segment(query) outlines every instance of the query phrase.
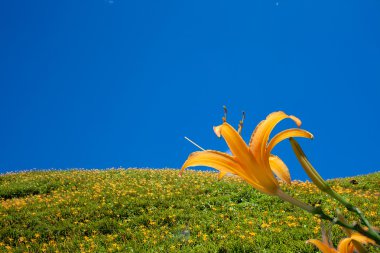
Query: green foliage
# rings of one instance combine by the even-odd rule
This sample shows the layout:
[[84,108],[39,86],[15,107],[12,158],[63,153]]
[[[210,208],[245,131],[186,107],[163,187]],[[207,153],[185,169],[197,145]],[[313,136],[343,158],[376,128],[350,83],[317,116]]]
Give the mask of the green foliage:
[[[0,252],[174,252],[318,252],[313,246],[305,243],[307,239],[315,238],[320,239],[319,219],[277,198],[261,194],[235,176],[229,176],[218,182],[215,173],[207,172],[187,171],[182,177],[178,177],[178,170],[157,170],[114,169],[85,171],[81,170],[33,172],[10,174],[0,176]],[[374,226],[380,227],[379,215],[380,173],[329,181],[333,188],[360,208]],[[336,208],[345,209],[316,189],[313,184],[295,181],[291,186],[281,185],[285,191],[307,203],[321,205],[324,210],[333,214]],[[333,241],[336,245],[344,235],[338,227],[333,226]],[[343,212],[352,222],[354,217],[349,212]],[[350,184],[350,179],[356,179],[359,184]],[[377,249],[373,247],[368,250],[375,253]]]

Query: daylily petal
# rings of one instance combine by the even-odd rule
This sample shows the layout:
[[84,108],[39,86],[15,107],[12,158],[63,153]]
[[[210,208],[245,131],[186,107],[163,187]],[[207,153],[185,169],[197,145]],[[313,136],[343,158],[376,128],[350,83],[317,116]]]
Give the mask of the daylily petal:
[[185,162],[181,169],[181,174],[187,167],[200,166],[204,166],[211,167],[220,171],[229,173],[236,174],[256,189],[266,194],[274,195],[277,189],[277,185],[270,184],[269,186],[261,183],[263,181],[259,181],[252,172],[247,173],[248,169],[244,167],[242,167],[236,159],[228,154],[212,150],[193,152],[188,158]]
[[247,164],[251,163],[250,155],[246,144],[242,138],[238,133],[231,125],[226,122],[222,123],[224,124],[214,127],[213,129],[215,133],[219,138],[223,137],[229,148],[233,156],[237,159],[243,164],[247,165]]
[[352,233],[351,237],[341,240],[338,246],[338,251],[342,253],[350,253],[354,252],[354,249],[358,250],[360,252],[358,253],[367,252],[363,246],[360,244],[365,244],[369,243],[371,244],[375,244],[375,241],[357,232],[352,232]]
[[250,144],[249,142],[249,147],[253,153],[257,153],[261,150],[264,145],[264,148],[267,144],[267,139],[265,139],[266,134],[267,132],[272,130],[277,123],[283,119],[285,119],[287,116],[284,112],[280,111],[276,112],[274,112],[268,115],[265,120],[261,121],[260,123],[255,129],[251,137]]
[[249,150],[246,144],[242,138],[234,128],[229,124],[225,122],[223,124],[213,128],[215,133],[218,137],[222,136],[225,140],[230,149],[232,154],[240,159],[241,158],[248,159],[250,155]]
[[353,253],[354,249],[354,245],[351,243],[352,239],[350,238],[347,238],[343,239],[339,242],[338,247],[338,252],[341,253]]
[[[253,183],[248,182],[251,184],[257,189],[271,195],[275,194],[278,188],[278,182],[274,176],[272,171],[269,165],[269,156],[265,162],[259,163],[262,157],[253,155],[244,141],[237,131],[230,125],[225,122],[223,124],[214,128],[215,134],[220,137],[221,136],[224,138],[234,157],[242,166],[242,168],[245,172],[244,173],[248,175],[250,179],[253,179]],[[261,190],[257,187],[260,186]]]
[[315,245],[322,253],[339,253],[338,251],[333,248],[332,248],[320,241],[315,239],[311,239],[307,240],[307,243],[311,243]]
[[291,180],[290,175],[288,168],[282,160],[278,157],[274,155],[270,155],[269,160],[270,166],[275,175],[282,180],[288,184],[291,184]]
[[360,253],[365,253],[369,252],[362,246],[362,244],[355,240],[352,240],[352,244],[353,244],[355,249]]
[[228,175],[228,172],[222,171],[220,171],[218,175],[218,180],[221,180],[227,173]]
[[259,122],[259,124],[257,125],[252,133],[249,144],[248,145],[252,152],[252,149],[253,151],[252,147],[254,144],[253,145],[254,138],[252,137],[256,136],[258,131],[262,131],[262,126],[265,122],[265,120],[261,120],[263,121]]
[[302,137],[312,139],[313,137],[313,135],[309,132],[305,130],[301,129],[293,128],[294,129],[289,129],[282,131],[273,137],[270,141],[267,147],[267,154],[269,155],[273,148],[280,142],[291,137]]
[[281,121],[284,119],[288,118],[292,119],[299,127],[301,125],[301,121],[297,118],[294,116],[290,115],[290,116],[281,111],[277,111],[279,112],[275,112],[268,115],[267,118],[258,125],[251,137],[251,140],[249,146],[250,150],[255,154],[256,153],[260,156],[265,160],[264,153],[270,134],[275,126]]
[[213,128],[214,132],[217,136],[219,139],[221,136],[221,129],[223,125],[218,125],[220,126],[214,126]]
[[295,116],[291,115],[287,116],[294,121],[296,123],[297,127],[300,127],[302,123],[302,121],[298,118]]
[[[260,184],[262,188],[266,188],[265,192],[267,193],[274,194],[278,187],[278,183],[269,167],[269,163],[259,164],[258,163],[255,156],[250,152],[247,146],[242,138],[238,133],[232,126],[225,122],[221,125],[213,128],[217,136],[222,136],[225,140],[236,160],[241,164],[245,174],[250,176],[248,177],[254,180],[255,184]],[[257,159],[261,159],[258,156]]]
[[371,244],[375,244],[375,241],[357,232],[353,232],[351,236],[352,239],[361,243],[364,244],[370,243]]
[[200,151],[191,153],[188,158],[183,165],[181,169],[181,173],[188,167],[200,166],[204,166],[211,167],[220,171],[236,173],[243,170],[238,162],[231,156],[227,154],[221,152],[210,150]]
[[258,165],[255,158],[249,150],[248,147],[242,138],[238,133],[232,126],[225,122],[223,124],[216,127],[214,127],[214,132],[218,137],[222,136],[226,142],[230,150],[234,157],[240,164],[245,164],[241,167],[245,170],[245,173],[251,177],[256,179],[255,182],[260,182],[263,186],[268,185],[276,185],[277,187],[277,182],[272,173],[267,167]]

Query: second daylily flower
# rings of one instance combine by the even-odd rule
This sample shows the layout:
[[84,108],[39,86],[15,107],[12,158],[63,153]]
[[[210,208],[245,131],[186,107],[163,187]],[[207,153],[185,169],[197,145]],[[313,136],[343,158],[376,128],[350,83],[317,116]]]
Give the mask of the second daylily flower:
[[[362,246],[367,244],[371,244],[375,245],[375,241],[369,238],[354,231],[347,229],[343,229],[346,233],[348,237],[341,240],[340,241],[337,249],[335,249],[331,241],[330,237],[330,233],[325,230],[323,223],[321,228],[322,232],[322,241],[315,239],[310,239],[306,242],[313,244],[323,253],[349,253],[358,252],[363,253],[368,251]],[[341,219],[343,217],[338,217]]]
[[229,173],[235,174],[239,176],[259,191],[271,195],[281,195],[282,191],[279,188],[279,184],[274,174],[285,182],[290,183],[290,175],[287,167],[279,157],[271,154],[272,149],[280,142],[291,137],[296,137],[313,138],[312,134],[307,131],[301,129],[295,128],[285,130],[279,133],[269,140],[270,135],[274,127],[281,121],[287,118],[291,119],[300,127],[301,121],[294,116],[288,115],[281,111],[270,114],[257,126],[251,137],[249,145],[246,144],[238,132],[231,125],[226,122],[214,128],[215,134],[219,137],[223,137],[231,151],[232,155],[212,150],[201,151],[192,153],[182,167],[181,174],[187,167],[200,166],[207,166],[219,170],[222,174]]

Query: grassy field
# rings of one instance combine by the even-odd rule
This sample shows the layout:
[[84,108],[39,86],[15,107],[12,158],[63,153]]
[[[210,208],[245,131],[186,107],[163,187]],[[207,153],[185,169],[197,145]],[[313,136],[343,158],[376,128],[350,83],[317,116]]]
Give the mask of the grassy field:
[[[215,173],[188,171],[182,177],[178,177],[178,170],[154,170],[119,169],[115,170],[96,170],[86,171],[80,170],[33,172],[0,175],[0,252],[197,252],[318,252],[313,246],[305,243],[306,239],[315,238],[320,239],[319,219],[295,207],[276,198],[261,194],[236,177],[227,177],[219,182]],[[361,209],[373,225],[380,227],[379,213],[380,183],[380,173],[356,177],[357,185],[350,184],[351,178],[331,180],[334,189],[349,199]],[[333,211],[338,205],[321,193],[310,183],[295,182],[290,186],[281,186],[285,191],[298,198],[311,204],[321,204],[324,209]],[[338,227],[333,226],[333,241],[335,245],[344,235]],[[371,247],[369,252],[378,252],[379,248]]]

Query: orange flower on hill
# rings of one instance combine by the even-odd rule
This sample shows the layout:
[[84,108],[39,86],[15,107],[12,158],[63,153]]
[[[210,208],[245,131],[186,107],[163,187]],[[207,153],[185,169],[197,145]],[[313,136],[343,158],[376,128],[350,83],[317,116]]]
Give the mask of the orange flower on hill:
[[288,129],[279,133],[269,140],[270,135],[274,127],[281,121],[287,118],[291,119],[300,127],[301,121],[294,116],[288,115],[281,111],[278,111],[271,114],[257,126],[251,137],[249,145],[246,144],[240,135],[242,124],[241,120],[238,131],[225,121],[225,116],[223,119],[223,124],[213,128],[215,133],[219,137],[223,137],[232,153],[232,155],[212,150],[201,151],[190,154],[188,158],[182,166],[181,173],[188,167],[199,166],[206,166],[214,168],[220,171],[222,176],[226,173],[231,173],[239,176],[259,191],[271,195],[281,195],[282,191],[279,188],[279,184],[274,175],[286,182],[290,183],[290,175],[287,167],[283,161],[278,157],[271,154],[272,149],[280,142],[291,137],[296,137],[313,138],[312,134],[307,131],[296,128]]
[[359,233],[352,231],[348,229],[344,229],[348,236],[348,237],[341,240],[338,245],[338,249],[335,249],[330,239],[328,234],[322,226],[322,241],[314,239],[307,240],[307,243],[311,243],[315,245],[323,253],[340,253],[367,252],[361,244],[375,244],[375,241]]

